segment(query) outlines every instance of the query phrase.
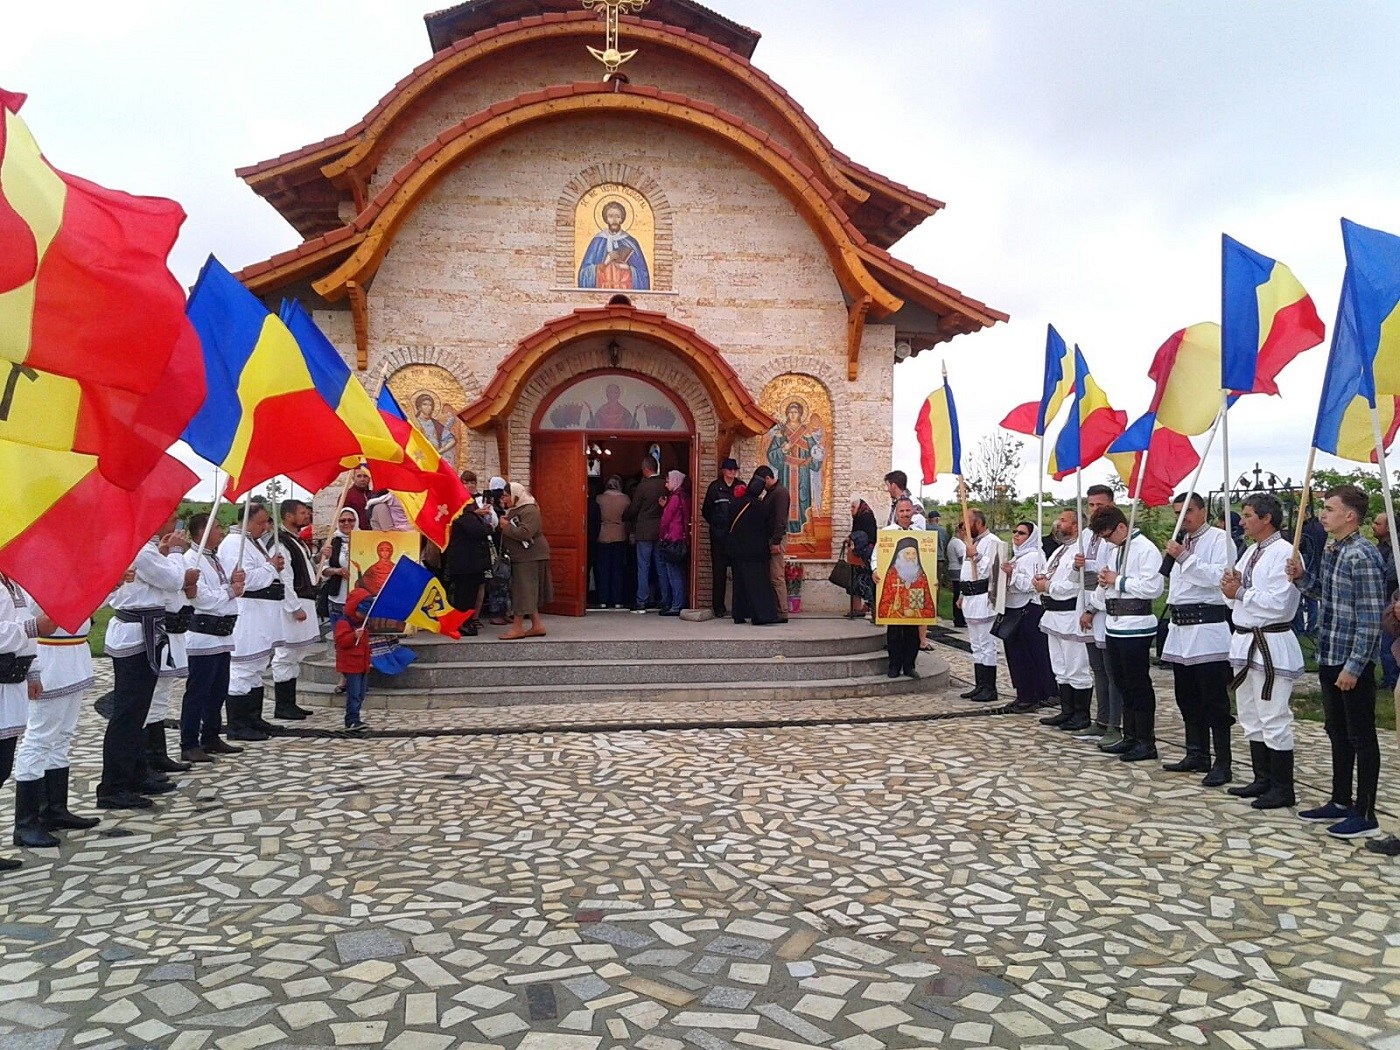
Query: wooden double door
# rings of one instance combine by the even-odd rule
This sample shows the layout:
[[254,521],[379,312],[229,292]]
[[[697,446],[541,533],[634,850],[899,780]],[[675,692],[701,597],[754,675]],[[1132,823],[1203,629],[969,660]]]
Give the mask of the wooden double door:
[[[548,615],[584,616],[588,594],[589,551],[588,540],[589,487],[587,447],[603,440],[583,432],[539,432],[532,434],[531,469],[531,489],[540,507],[544,535],[550,546],[554,599],[542,609]],[[663,475],[667,469],[681,469],[689,479],[692,504],[692,551],[695,547],[695,525],[703,492],[696,492],[697,441],[694,437],[680,438],[673,434],[627,434],[626,443],[656,443],[663,446]],[[635,463],[619,461],[603,468],[608,473],[617,473],[626,478],[642,460],[639,454]],[[694,595],[696,559],[692,558],[689,595]]]

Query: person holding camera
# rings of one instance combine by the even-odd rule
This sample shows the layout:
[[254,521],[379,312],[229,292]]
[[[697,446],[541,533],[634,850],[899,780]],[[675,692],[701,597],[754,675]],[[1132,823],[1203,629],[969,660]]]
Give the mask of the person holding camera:
[[[449,592],[456,611],[473,613],[462,632],[467,636],[478,636],[479,620],[486,578],[492,567],[492,521],[496,512],[490,502],[470,500],[454,523],[443,558],[443,567],[449,583]],[[476,482],[476,474],[465,470],[461,476],[470,494]]]
[[[539,608],[553,599],[552,581],[550,573],[550,549],[542,530],[542,519],[535,498],[520,483],[512,483],[502,500],[503,513],[500,519],[500,530],[503,552],[509,559],[512,567],[510,583],[513,617],[512,627],[500,636],[502,640],[513,640],[525,637],[543,637],[546,633]],[[533,622],[528,631],[523,628],[526,617]]]

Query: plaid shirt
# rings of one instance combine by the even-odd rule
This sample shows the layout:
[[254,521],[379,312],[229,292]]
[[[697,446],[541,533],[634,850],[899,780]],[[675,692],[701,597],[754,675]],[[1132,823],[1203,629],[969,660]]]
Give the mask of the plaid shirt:
[[1355,532],[1342,540],[1328,543],[1319,566],[1309,565],[1299,584],[1305,596],[1322,599],[1319,631],[1319,665],[1340,667],[1347,673],[1360,677],[1366,664],[1378,659],[1380,640],[1380,621],[1387,604],[1381,559],[1376,547]]

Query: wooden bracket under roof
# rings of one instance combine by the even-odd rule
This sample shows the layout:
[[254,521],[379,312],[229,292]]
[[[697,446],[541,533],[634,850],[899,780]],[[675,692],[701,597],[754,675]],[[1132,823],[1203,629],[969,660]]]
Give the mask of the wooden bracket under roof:
[[848,309],[847,338],[848,342],[848,381],[855,381],[858,376],[858,364],[867,316],[873,304],[873,298],[868,294],[850,302]]

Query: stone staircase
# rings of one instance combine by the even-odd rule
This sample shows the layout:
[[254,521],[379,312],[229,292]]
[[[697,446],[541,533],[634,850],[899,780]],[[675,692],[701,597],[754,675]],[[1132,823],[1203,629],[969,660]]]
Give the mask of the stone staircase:
[[[496,636],[501,629],[486,627],[479,637],[456,642],[431,635],[416,635],[405,642],[419,659],[398,677],[371,674],[370,691],[399,709],[433,709],[632,700],[670,701],[816,699],[937,691],[947,686],[948,665],[927,653],[921,661],[922,680],[887,679],[883,632],[862,621],[795,617],[789,624],[755,628],[714,620],[701,622],[621,615],[597,614],[573,620],[548,619],[548,637],[501,642]],[[341,706],[342,700],[332,692],[337,679],[330,655],[317,654],[303,662],[300,695],[308,706]]]

